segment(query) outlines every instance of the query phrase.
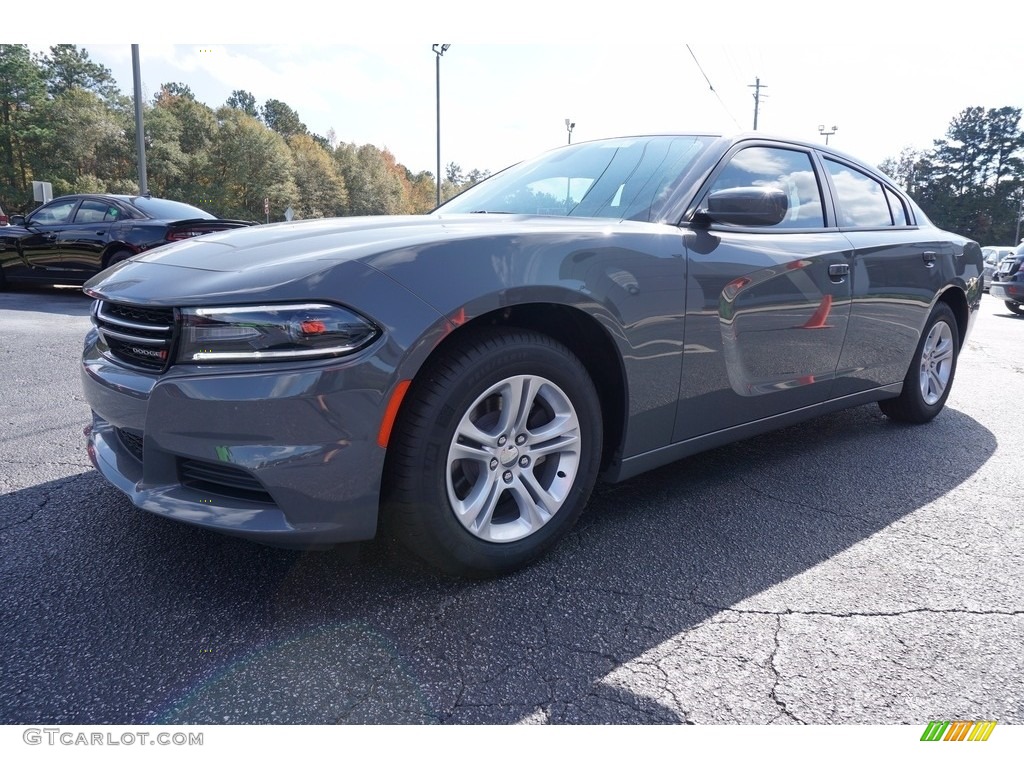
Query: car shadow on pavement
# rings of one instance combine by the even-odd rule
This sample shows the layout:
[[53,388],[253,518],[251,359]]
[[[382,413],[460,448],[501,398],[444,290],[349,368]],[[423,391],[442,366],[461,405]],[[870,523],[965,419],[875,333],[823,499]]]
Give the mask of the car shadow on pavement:
[[708,721],[704,713],[717,706],[715,684],[724,674],[749,678],[750,709],[730,712],[725,722],[786,721],[785,703],[776,702],[772,633],[789,600],[816,601],[826,610],[855,610],[897,588],[886,564],[853,573],[841,584],[824,568],[890,526],[904,525],[911,549],[935,545],[907,521],[970,479],[996,450],[996,438],[975,420],[949,408],[927,427],[908,427],[886,420],[875,408],[863,406],[692,457],[617,485],[599,485],[576,530],[543,560],[516,575],[473,583],[438,576],[382,541],[314,553],[277,550],[182,525],[137,511],[93,471],[0,496],[0,587],[5,595],[0,622],[5,668],[0,678],[0,723],[638,723]]

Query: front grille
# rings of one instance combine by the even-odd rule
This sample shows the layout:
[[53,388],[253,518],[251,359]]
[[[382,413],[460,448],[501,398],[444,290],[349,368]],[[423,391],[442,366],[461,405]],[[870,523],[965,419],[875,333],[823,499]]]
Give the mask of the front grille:
[[115,431],[119,441],[124,448],[135,458],[141,463],[143,460],[143,436],[117,427]]
[[172,308],[141,307],[98,300],[94,308],[92,319],[113,357],[132,366],[155,371],[165,370],[170,362],[175,327],[174,312]]
[[245,470],[235,466],[189,459],[179,459],[178,466],[179,481],[185,486],[203,492],[269,504],[274,504],[272,497],[255,477]]

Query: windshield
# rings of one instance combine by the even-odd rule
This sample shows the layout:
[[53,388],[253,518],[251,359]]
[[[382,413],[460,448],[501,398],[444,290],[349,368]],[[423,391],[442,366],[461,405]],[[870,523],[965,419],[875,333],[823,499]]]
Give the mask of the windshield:
[[151,218],[171,220],[204,219],[216,219],[213,215],[203,210],[185,203],[169,200],[155,198],[135,197],[130,200],[133,205]]
[[712,141],[713,137],[695,136],[651,136],[599,141],[567,146],[512,167],[484,181],[437,209],[437,213],[470,213],[483,212],[651,220],[698,153]]

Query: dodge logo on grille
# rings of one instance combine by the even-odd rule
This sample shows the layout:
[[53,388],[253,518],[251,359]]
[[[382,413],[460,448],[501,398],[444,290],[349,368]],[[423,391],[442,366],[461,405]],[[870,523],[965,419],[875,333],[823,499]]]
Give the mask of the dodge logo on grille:
[[165,360],[167,356],[166,350],[161,350],[149,349],[136,346],[132,346],[128,348],[134,355],[153,358],[161,360]]

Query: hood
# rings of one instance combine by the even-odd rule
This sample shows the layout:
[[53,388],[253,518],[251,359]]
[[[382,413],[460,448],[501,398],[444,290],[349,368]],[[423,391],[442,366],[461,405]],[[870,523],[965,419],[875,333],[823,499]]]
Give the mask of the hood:
[[611,222],[605,218],[596,220],[505,214],[465,214],[461,215],[413,215],[379,216],[321,219],[246,227],[194,238],[152,250],[137,258],[133,262],[224,272],[242,272],[287,264],[308,264],[310,271],[322,269],[325,261],[335,263],[368,257],[416,246],[474,237],[541,232],[563,231],[568,227],[577,230],[607,227]]
[[[322,219],[270,224],[229,230],[182,241],[152,250],[137,258],[133,262],[220,272],[241,272],[291,263],[328,260],[334,262],[347,261],[404,241],[418,241],[439,229],[438,218],[414,216],[381,216],[343,219]],[[314,264],[312,269],[322,269],[324,264]]]
[[83,286],[91,296],[142,304],[207,303],[220,300],[246,300],[275,295],[285,284],[303,282],[307,286],[295,293],[324,292],[335,279],[352,279],[368,270],[392,272],[395,267],[416,259],[419,254],[446,244],[482,238],[519,238],[528,234],[542,234],[548,243],[553,233],[570,240],[584,232],[601,233],[614,223],[609,220],[502,214],[436,215],[432,214],[321,219],[253,226],[210,234],[155,248],[103,271]]

